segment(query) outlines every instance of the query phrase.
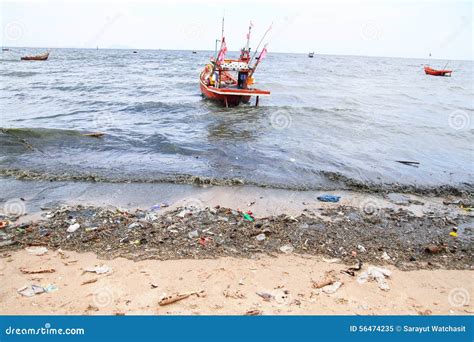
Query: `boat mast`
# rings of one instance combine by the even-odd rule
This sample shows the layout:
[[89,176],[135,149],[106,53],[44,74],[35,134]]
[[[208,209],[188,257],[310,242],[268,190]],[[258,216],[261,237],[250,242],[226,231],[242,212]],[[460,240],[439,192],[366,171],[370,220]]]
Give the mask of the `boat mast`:
[[224,14],[222,18],[222,22],[221,37],[221,42],[224,36]]
[[262,50],[262,51],[259,56],[259,57],[256,62],[254,66],[251,70],[249,76],[250,77],[252,77],[254,73],[262,58],[261,59],[262,55],[262,52],[266,49],[267,45],[268,44],[265,44],[263,49]]
[[258,49],[266,36],[269,31],[271,30],[273,24],[273,22],[264,34],[256,48],[252,57],[249,62],[249,66],[255,57],[258,51]]
[[251,21],[249,24],[249,29],[247,37],[246,50],[249,51],[250,47],[250,37],[251,33],[252,23]]

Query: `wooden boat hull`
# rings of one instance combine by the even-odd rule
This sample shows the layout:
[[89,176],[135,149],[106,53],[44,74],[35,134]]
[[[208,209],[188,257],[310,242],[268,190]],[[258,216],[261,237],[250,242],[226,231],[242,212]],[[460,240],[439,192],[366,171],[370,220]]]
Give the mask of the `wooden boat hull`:
[[203,96],[207,98],[221,103],[227,106],[236,106],[242,103],[242,104],[249,103],[251,96],[269,96],[271,91],[267,91],[256,89],[250,88],[246,89],[230,88],[217,88],[213,86],[207,85],[204,80],[206,73],[206,68],[200,76],[200,89]]
[[21,57],[21,60],[30,61],[44,61],[48,59],[49,55],[49,53],[47,53],[45,54],[33,56],[27,56]]
[[424,69],[424,70],[427,75],[438,76],[451,76],[452,70],[439,70],[433,69],[429,67],[425,66]]

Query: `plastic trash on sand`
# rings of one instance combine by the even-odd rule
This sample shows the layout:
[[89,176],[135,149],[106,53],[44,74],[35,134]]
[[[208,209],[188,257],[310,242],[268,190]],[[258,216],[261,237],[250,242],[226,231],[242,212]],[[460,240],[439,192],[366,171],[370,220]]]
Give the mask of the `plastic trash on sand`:
[[377,267],[369,266],[367,271],[360,274],[357,280],[359,284],[363,284],[364,283],[368,281],[366,280],[375,280],[381,290],[388,291],[390,288],[385,278],[387,277],[387,278],[391,276],[391,272],[390,270]]
[[28,253],[33,255],[40,256],[46,254],[48,251],[49,250],[45,247],[39,246],[34,246],[32,247],[28,247],[25,249]]
[[21,288],[17,290],[18,293],[26,297],[31,297],[37,295],[37,294],[54,292],[54,291],[58,290],[57,286],[53,284],[49,284],[45,287],[44,287],[37,285],[28,285]]
[[342,196],[339,196],[326,194],[317,197],[318,200],[324,202],[330,202],[335,203],[339,201],[341,197]]
[[99,274],[103,274],[111,272],[112,270],[109,266],[105,265],[100,265],[102,266],[89,267],[85,269],[84,268],[84,272],[89,272]]
[[250,215],[248,213],[244,213],[243,216],[244,220],[251,222],[255,221],[254,220],[254,218]]
[[76,230],[80,228],[80,224],[79,223],[75,223],[71,225],[67,228],[67,231],[68,233],[72,233],[76,231]]
[[327,294],[332,294],[336,292],[342,285],[342,282],[340,281],[335,281],[335,282],[329,285],[327,285],[321,288],[322,291]]

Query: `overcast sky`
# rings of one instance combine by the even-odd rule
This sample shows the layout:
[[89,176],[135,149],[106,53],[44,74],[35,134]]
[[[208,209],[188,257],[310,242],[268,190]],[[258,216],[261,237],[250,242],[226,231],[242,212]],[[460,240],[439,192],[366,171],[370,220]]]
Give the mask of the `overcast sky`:
[[314,52],[325,54],[413,57],[425,58],[431,52],[434,58],[449,59],[473,59],[473,10],[472,1],[422,1],[393,0],[379,1],[281,0],[187,1],[183,0],[167,1],[100,1],[1,1],[0,23],[2,31],[0,45],[5,46],[101,48],[129,48],[213,50],[215,38],[220,36],[221,18],[225,10],[225,34],[230,50],[237,50],[243,45],[249,20],[254,22],[253,42],[255,46],[263,33],[273,21],[274,25],[269,35],[269,52]]

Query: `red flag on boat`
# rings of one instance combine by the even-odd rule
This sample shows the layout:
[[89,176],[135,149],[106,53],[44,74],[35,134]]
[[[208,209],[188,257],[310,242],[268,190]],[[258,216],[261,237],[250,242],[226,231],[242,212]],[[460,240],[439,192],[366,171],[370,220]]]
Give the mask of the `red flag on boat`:
[[226,52],[227,52],[227,46],[226,48],[225,38],[223,38],[222,41],[221,49],[220,50],[217,59],[218,62],[222,62],[224,60]]
[[259,59],[259,60],[263,60],[261,59],[265,58],[266,54],[267,54],[267,50],[266,47],[264,47],[260,54]]

